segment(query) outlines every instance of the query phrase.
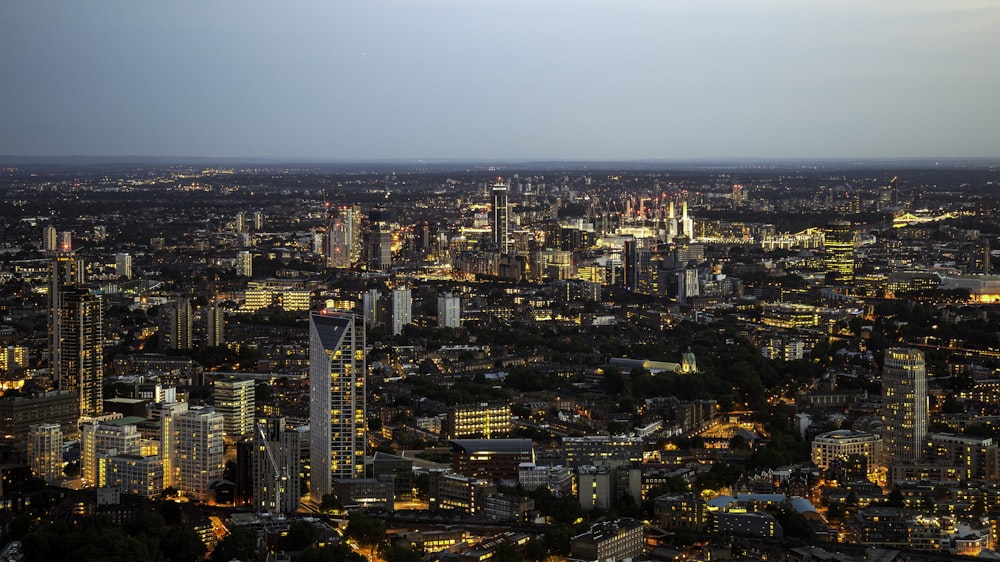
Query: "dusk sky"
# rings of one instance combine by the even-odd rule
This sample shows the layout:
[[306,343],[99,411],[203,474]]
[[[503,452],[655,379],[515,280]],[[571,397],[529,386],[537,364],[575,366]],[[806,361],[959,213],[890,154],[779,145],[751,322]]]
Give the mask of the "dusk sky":
[[199,1],[3,0],[0,4],[0,155],[116,155],[334,160],[416,159],[577,160],[944,157],[1000,157],[1000,2],[953,0],[606,0],[543,0]]

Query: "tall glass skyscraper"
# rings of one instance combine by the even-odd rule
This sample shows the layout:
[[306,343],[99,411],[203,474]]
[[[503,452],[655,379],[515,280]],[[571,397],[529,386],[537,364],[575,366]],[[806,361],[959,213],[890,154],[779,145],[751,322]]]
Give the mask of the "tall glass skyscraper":
[[922,351],[906,348],[891,348],[886,350],[882,378],[883,393],[882,422],[883,452],[886,466],[890,467],[895,464],[913,463],[920,460],[927,432],[928,410],[925,361]]
[[827,272],[835,274],[840,282],[846,284],[853,284],[855,271],[854,248],[854,231],[850,222],[846,221],[832,221],[824,228],[825,238],[825,253],[824,266]]
[[508,194],[508,186],[499,179],[492,187],[493,202],[492,217],[493,238],[501,254],[508,254],[509,246],[509,217]]
[[331,493],[333,480],[363,478],[364,472],[366,407],[365,386],[366,363],[365,358],[365,336],[363,324],[353,313],[325,311],[310,313],[310,461],[311,466],[310,495],[312,502],[319,503],[324,495]]

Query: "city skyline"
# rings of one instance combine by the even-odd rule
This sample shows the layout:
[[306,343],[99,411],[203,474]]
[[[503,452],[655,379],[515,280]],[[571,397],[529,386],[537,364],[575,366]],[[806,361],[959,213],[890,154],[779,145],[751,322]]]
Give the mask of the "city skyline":
[[0,154],[16,156],[98,156],[195,157],[337,161],[402,159],[501,160],[630,160],[819,158],[998,157],[1000,118],[990,95],[1000,84],[991,60],[1000,43],[993,30],[1000,19],[1000,8],[988,2],[787,3],[569,2],[406,3],[395,1],[357,5],[230,3],[148,6],[109,1],[81,5],[58,2],[12,3],[0,9],[0,50],[14,55],[0,60],[0,68],[12,86],[0,93],[4,130],[0,135]]

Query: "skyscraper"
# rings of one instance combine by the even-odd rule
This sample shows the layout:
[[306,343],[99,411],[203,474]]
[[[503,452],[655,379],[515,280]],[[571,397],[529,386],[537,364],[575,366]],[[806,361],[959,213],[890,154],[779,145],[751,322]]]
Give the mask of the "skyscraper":
[[493,239],[500,253],[504,254],[508,253],[509,247],[509,221],[508,188],[506,184],[502,182],[502,179],[498,178],[492,189],[493,200],[492,219]]
[[882,426],[883,449],[886,465],[914,463],[920,459],[927,431],[927,408],[926,371],[923,353],[918,350],[906,348],[891,348],[886,350],[882,378],[883,395],[882,414]]
[[51,297],[57,304],[54,308],[50,326],[53,376],[59,389],[76,392],[79,397],[79,410],[82,417],[100,415],[103,408],[103,316],[101,298],[79,285],[66,285],[57,289]]
[[388,219],[387,211],[383,208],[378,208],[371,211],[370,216],[370,229],[368,243],[368,271],[386,271],[390,269],[392,264],[391,246],[392,242],[391,229]]
[[360,232],[359,210],[356,206],[344,205],[337,208],[337,215],[331,217],[325,236],[324,247],[324,254],[327,260],[327,266],[335,268],[348,268],[358,261],[360,254],[359,232]]
[[253,453],[252,457],[253,487],[253,501],[258,512],[279,513],[293,513],[298,509],[300,484],[300,462],[299,451],[301,434],[293,429],[286,429],[285,417],[268,417],[258,421],[253,433]]
[[206,326],[206,340],[205,342],[208,347],[216,347],[224,345],[225,341],[224,333],[225,321],[225,315],[224,311],[218,304],[214,304],[205,310]]
[[352,244],[350,225],[344,222],[342,218],[336,217],[331,219],[325,235],[325,254],[328,267],[345,269],[351,267],[351,260],[350,249]]
[[118,253],[116,256],[116,274],[119,278],[130,279],[132,278],[132,259],[129,253]]
[[57,249],[57,239],[58,235],[56,227],[52,225],[47,225],[43,228],[42,245],[42,250],[46,252],[55,252]]
[[223,416],[225,435],[232,437],[240,437],[250,435],[253,431],[255,408],[255,390],[254,379],[232,379],[215,380],[213,384],[215,410]]
[[365,390],[365,329],[352,313],[312,312],[310,318],[310,461],[311,465],[310,496],[314,503],[320,502],[323,496],[331,492],[333,480],[361,478],[364,474],[366,405]]
[[825,254],[824,265],[827,272],[835,275],[842,284],[853,284],[855,267],[854,256],[854,233],[850,221],[832,221],[825,227]]
[[164,349],[183,350],[192,348],[192,318],[190,301],[186,298],[181,298],[160,308],[159,337],[160,347]]
[[396,335],[401,334],[403,327],[408,324],[412,324],[412,297],[410,288],[397,288],[392,290],[392,303],[391,334]]

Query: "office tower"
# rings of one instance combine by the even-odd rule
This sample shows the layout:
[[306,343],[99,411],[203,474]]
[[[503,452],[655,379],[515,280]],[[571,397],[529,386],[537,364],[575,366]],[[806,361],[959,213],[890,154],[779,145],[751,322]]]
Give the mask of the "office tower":
[[173,486],[186,496],[195,498],[206,499],[208,494],[208,486],[211,481],[221,476],[223,471],[224,433],[224,418],[211,407],[202,407],[188,410],[171,416],[173,444],[172,467],[174,474]]
[[268,417],[258,421],[253,433],[253,450],[252,461],[253,501],[257,512],[278,513],[293,513],[298,509],[300,490],[300,432],[286,428],[285,417]]
[[248,251],[239,251],[236,257],[235,266],[236,274],[245,277],[253,277],[253,255]]
[[682,216],[680,220],[681,225],[681,235],[693,240],[695,237],[693,218],[688,216],[688,206],[687,201],[684,201],[682,208]]
[[439,327],[457,328],[461,327],[461,298],[450,293],[445,293],[438,298],[437,317]]
[[926,370],[923,353],[918,350],[906,348],[891,348],[886,350],[882,378],[883,395],[882,414],[882,438],[885,464],[890,467],[895,464],[909,464],[919,460],[924,446],[928,423],[927,410]]
[[87,486],[104,486],[106,474],[101,474],[99,457],[113,450],[117,455],[138,455],[141,451],[141,436],[136,425],[125,423],[116,420],[109,422],[91,422],[83,424],[81,436],[81,474]]
[[58,235],[57,230],[53,225],[47,225],[43,228],[42,243],[42,250],[46,252],[55,252],[58,246],[57,239]]
[[192,348],[192,315],[190,301],[186,298],[181,298],[160,308],[159,325],[159,344],[162,349],[183,350]]
[[492,191],[493,198],[492,219],[493,239],[500,253],[505,254],[509,252],[509,210],[507,186],[499,177],[497,181],[493,186]]
[[116,275],[120,278],[131,279],[133,275],[132,270],[132,258],[129,253],[118,253],[116,256]]
[[824,230],[825,237],[825,250],[824,267],[828,273],[832,273],[843,284],[853,284],[855,267],[854,258],[854,233],[850,221],[831,221]]
[[324,495],[331,493],[333,480],[363,478],[364,472],[366,399],[365,394],[365,338],[364,327],[352,313],[312,312],[310,318],[310,461],[311,465],[310,496],[314,503],[319,503]]
[[45,423],[31,426],[28,435],[28,458],[32,473],[35,477],[49,482],[53,482],[62,478],[63,473],[62,450],[63,434],[60,425],[55,423]]
[[262,230],[264,221],[264,215],[262,211],[255,211],[253,214],[253,228],[256,232]]
[[216,380],[213,384],[215,410],[223,416],[225,436],[237,438],[250,435],[253,430],[255,407],[255,385],[253,379],[232,379]]
[[370,227],[368,249],[368,271],[388,271],[391,267],[391,249],[392,237],[387,212],[383,207],[370,211]]
[[410,288],[398,288],[392,290],[392,303],[391,334],[396,335],[401,334],[404,326],[412,323],[412,297]]
[[205,315],[206,319],[206,346],[211,347],[223,346],[225,342],[224,332],[225,322],[225,312],[218,304],[214,304],[206,309]]
[[78,394],[80,417],[100,415],[103,407],[103,356],[102,305],[100,297],[77,285],[68,285],[61,288],[53,296],[59,303],[54,312],[50,331],[52,335],[52,355],[53,377],[61,390],[68,390]]

